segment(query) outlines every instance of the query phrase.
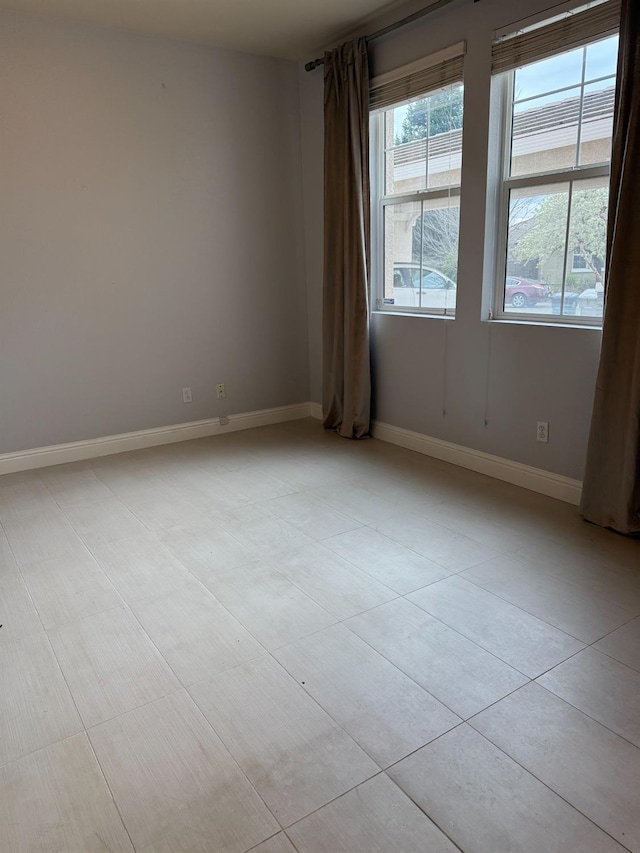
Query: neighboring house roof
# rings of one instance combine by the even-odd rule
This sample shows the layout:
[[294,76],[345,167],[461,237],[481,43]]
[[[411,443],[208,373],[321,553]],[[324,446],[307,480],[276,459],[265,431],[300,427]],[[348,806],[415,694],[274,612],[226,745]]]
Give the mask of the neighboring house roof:
[[[560,127],[571,126],[577,126],[580,112],[580,97],[572,97],[558,102],[535,108],[522,110],[514,115],[514,138],[544,132],[549,132]],[[615,95],[615,85],[607,88],[591,92],[585,92],[583,110],[583,125],[604,119],[610,118],[613,114]]]
[[[514,133],[513,154],[517,156],[537,151],[547,150],[575,143],[580,114],[580,97],[572,97],[558,102],[523,110],[514,114]],[[615,86],[604,89],[585,93],[583,107],[582,142],[608,138],[611,133],[615,94]],[[459,169],[461,165],[462,131],[458,129],[436,135],[429,139],[429,166],[431,174]],[[427,139],[421,139],[400,145],[393,150],[395,180],[407,179],[424,173]]]

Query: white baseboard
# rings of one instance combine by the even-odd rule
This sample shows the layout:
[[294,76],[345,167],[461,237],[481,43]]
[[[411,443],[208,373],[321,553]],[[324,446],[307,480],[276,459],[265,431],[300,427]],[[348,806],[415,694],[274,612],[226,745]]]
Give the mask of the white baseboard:
[[316,419],[323,420],[323,408],[321,403],[310,402],[309,405],[310,412],[310,416]]
[[[403,447],[486,475],[575,505],[580,505],[582,482],[503,458],[377,421],[372,421],[372,435],[377,439]],[[309,402],[310,416],[321,420],[323,416],[322,404]]]
[[489,476],[575,505],[580,505],[582,482],[536,468],[405,429],[374,421],[372,425],[372,435],[376,438]]
[[206,437],[310,417],[310,403],[297,404],[233,415],[229,415],[229,423],[224,425],[216,418],[156,428],[10,453],[0,454],[0,475],[93,458],[172,443]]
[[[323,419],[322,406],[314,401],[233,415],[227,425],[221,425],[218,418],[180,424],[4,454],[0,454],[0,475],[104,456],[124,452],[216,435],[310,417]],[[374,420],[371,433],[377,439],[403,447],[578,506],[583,483],[556,474]]]

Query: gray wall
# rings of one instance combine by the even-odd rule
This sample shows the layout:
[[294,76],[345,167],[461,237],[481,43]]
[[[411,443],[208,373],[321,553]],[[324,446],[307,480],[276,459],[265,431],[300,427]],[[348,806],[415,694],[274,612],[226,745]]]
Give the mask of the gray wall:
[[[493,30],[554,5],[546,0],[482,0],[478,3],[462,0],[456,4],[372,44],[372,74],[380,74],[464,39],[467,43],[465,74],[465,127],[457,315],[455,321],[373,314],[372,327],[374,358],[374,416],[381,421],[575,478],[582,478],[601,335],[597,330],[486,322],[481,319],[491,284],[490,266],[491,248],[485,254],[485,229],[489,149],[490,51]],[[311,400],[321,402],[322,176],[322,70],[308,74],[300,69],[309,331]],[[549,444],[535,442],[536,421],[549,421]],[[395,9],[394,17],[400,17],[403,10]],[[367,29],[377,29],[375,21]]]
[[[42,17],[0,13],[0,453],[298,402],[308,399],[297,66],[290,63]],[[227,401],[215,401],[215,382],[226,382]],[[181,386],[192,386],[194,403],[183,405]]]

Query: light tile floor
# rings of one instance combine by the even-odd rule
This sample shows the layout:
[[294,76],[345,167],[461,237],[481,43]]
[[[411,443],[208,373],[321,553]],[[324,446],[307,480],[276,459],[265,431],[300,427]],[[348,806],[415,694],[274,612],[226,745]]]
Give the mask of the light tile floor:
[[86,853],[135,850],[139,853],[447,853],[602,853],[640,848],[640,544],[581,522],[574,507],[373,440],[353,443],[324,432],[316,422],[303,421],[0,478],[0,853]]

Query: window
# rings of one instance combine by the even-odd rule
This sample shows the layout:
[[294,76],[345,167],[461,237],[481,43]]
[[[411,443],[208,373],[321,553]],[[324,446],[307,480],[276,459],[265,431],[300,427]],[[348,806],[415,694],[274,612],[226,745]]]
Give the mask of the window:
[[575,273],[580,272],[589,272],[589,267],[587,263],[587,260],[582,253],[578,250],[574,250],[572,258],[572,266],[571,271]]
[[458,45],[419,65],[419,80],[415,80],[415,63],[387,77],[372,81],[371,147],[372,151],[372,303],[376,310],[405,313],[451,315],[455,314],[458,255],[463,110],[462,57],[464,46]]
[[[556,24],[533,29],[534,44],[529,30],[520,35],[521,43],[514,47],[505,42],[494,45],[494,68],[502,62],[513,66],[498,79],[504,106],[504,140],[497,290],[493,316],[500,318],[534,319],[549,322],[601,324],[603,308],[610,160],[616,78],[618,36],[610,33],[616,2],[604,3],[573,15],[566,30]],[[606,37],[597,39],[598,26],[585,31],[596,34],[596,39],[584,40],[585,26],[597,16]],[[572,36],[582,43],[560,51],[553,38],[571,40]],[[530,59],[532,51],[541,58],[519,65],[522,55]]]

